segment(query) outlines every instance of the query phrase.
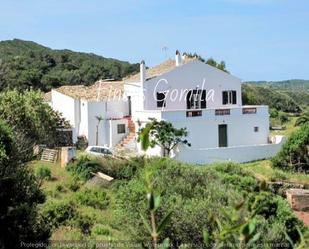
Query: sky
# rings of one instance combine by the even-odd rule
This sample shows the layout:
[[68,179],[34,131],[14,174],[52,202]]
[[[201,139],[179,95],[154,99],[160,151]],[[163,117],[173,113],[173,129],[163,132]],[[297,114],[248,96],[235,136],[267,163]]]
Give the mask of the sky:
[[[195,52],[206,58],[211,57],[218,61],[224,60],[229,71],[234,75],[244,80],[268,80],[309,79],[309,0],[303,0],[178,0],[108,0],[0,0],[0,40],[7,40],[15,38],[30,40],[55,49],[70,49],[76,51],[96,53],[105,57],[110,57],[136,63],[145,60],[147,66],[153,66],[163,61],[167,58],[174,58],[176,48],[181,52]],[[167,50],[161,49],[167,46]]]

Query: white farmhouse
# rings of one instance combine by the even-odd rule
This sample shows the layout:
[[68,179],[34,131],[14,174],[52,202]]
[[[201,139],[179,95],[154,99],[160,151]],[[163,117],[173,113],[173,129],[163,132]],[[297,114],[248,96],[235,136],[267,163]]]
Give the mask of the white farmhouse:
[[[129,77],[120,82],[99,81],[91,87],[77,86],[71,86],[61,87],[52,91],[51,98],[53,108],[61,112],[71,123],[77,134],[87,136],[90,144],[96,144],[96,127],[98,123],[95,116],[101,115],[104,119],[99,125],[99,145],[103,144],[113,147],[118,144],[135,149],[138,153],[142,153],[136,141],[136,132],[148,122],[150,118],[169,121],[177,128],[187,127],[188,137],[191,147],[180,145],[173,153],[174,158],[183,161],[197,163],[205,163],[223,160],[228,160],[242,162],[268,158],[277,153],[284,141],[283,137],[269,138],[269,115],[267,106],[243,106],[241,96],[241,80],[230,74],[208,65],[196,59],[187,59],[177,51],[175,60],[170,60],[147,70],[144,61],[140,63],[140,73]],[[147,150],[147,155],[162,155],[161,147]]]
[[[78,86],[63,86],[53,90],[48,95],[50,96],[49,101],[53,109],[61,113],[63,117],[67,119],[73,128],[73,139],[75,143],[78,136],[84,136],[88,139],[89,145],[103,145],[113,147],[121,142],[123,138],[127,136],[131,128],[132,134],[134,130],[130,125],[134,125],[129,116],[129,107],[127,99],[124,98],[123,85],[123,81],[97,81],[94,85],[90,86],[76,85]],[[99,122],[97,118],[102,116],[103,120]]]

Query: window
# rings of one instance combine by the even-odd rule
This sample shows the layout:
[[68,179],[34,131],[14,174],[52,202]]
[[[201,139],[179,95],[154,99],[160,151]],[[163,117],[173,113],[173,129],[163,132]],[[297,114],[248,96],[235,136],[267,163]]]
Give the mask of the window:
[[187,109],[205,109],[206,107],[206,90],[190,90],[187,95]]
[[257,127],[254,127],[254,132],[258,132],[259,131],[259,127],[255,126]]
[[235,104],[237,103],[236,98],[236,91],[232,90],[230,91],[223,91],[222,94],[222,104],[224,105],[231,104]]
[[257,110],[256,108],[243,108],[243,112],[242,110],[243,114],[256,114]]
[[125,133],[125,124],[117,124],[117,132],[118,134],[122,134]]
[[187,117],[193,117],[202,116],[202,111],[200,110],[198,111],[187,111],[186,114]]
[[166,92],[157,92],[157,107],[166,107],[166,99],[165,101],[166,96]]
[[216,109],[215,112],[216,117],[217,116],[230,115],[230,109]]

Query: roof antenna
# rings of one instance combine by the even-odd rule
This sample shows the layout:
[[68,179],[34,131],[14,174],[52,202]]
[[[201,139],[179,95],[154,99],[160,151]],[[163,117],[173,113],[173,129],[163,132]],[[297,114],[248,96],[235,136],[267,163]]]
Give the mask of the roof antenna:
[[169,59],[168,58],[167,52],[168,48],[165,44],[162,48],[162,50],[165,56],[165,59]]

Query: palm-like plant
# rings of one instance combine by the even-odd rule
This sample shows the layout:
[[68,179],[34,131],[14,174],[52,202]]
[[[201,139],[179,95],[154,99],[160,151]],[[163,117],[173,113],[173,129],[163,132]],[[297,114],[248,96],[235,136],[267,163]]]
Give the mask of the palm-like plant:
[[308,122],[309,122],[309,111],[308,109],[296,120],[295,125],[296,126],[300,126]]
[[96,134],[96,145],[98,145],[99,130],[99,126],[101,121],[103,121],[103,117],[100,115],[94,117],[97,119]]

